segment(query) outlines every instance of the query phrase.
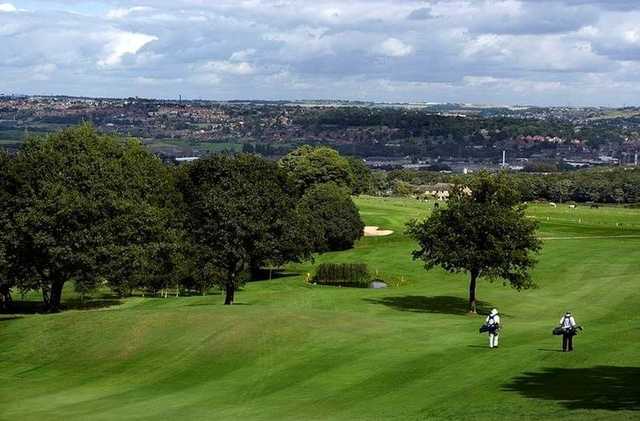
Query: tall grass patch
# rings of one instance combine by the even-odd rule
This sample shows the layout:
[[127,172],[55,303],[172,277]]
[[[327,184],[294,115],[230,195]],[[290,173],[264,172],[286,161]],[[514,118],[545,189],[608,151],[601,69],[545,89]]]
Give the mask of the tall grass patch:
[[361,288],[368,288],[371,277],[367,265],[363,263],[343,263],[339,264],[331,263],[320,264],[313,278],[313,282],[323,285],[339,286]]

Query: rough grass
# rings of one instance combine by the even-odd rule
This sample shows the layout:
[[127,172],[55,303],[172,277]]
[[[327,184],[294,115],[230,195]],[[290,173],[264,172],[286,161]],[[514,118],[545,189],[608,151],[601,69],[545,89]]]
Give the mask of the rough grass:
[[[239,306],[223,307],[221,296],[174,298],[132,298],[111,307],[92,310],[72,310],[56,315],[8,315],[0,321],[0,419],[100,420],[127,419],[509,419],[632,419],[640,417],[639,284],[640,238],[602,238],[640,234],[640,211],[612,208],[599,209],[535,206],[528,213],[541,221],[540,236],[581,239],[546,240],[534,276],[540,288],[522,292],[481,281],[478,293],[484,309],[497,306],[503,314],[504,329],[499,350],[488,350],[485,336],[476,332],[483,319],[465,314],[466,276],[424,271],[409,255],[414,243],[403,235],[406,220],[425,216],[430,206],[410,200],[362,198],[357,200],[366,224],[396,231],[389,237],[366,237],[351,251],[321,255],[315,262],[366,262],[371,270],[406,279],[405,286],[383,290],[371,290],[310,286],[303,282],[305,272],[314,273],[312,263],[289,267],[302,275],[248,284],[238,295]],[[550,333],[566,309],[571,309],[585,331],[575,339],[576,353],[561,354],[559,338]]]

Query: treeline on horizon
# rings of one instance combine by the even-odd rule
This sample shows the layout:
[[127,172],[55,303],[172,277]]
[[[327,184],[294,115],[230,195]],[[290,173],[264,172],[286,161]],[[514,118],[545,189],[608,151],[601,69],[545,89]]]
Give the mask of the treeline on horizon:
[[465,140],[474,145],[491,144],[527,135],[556,136],[569,140],[579,138],[585,141],[587,145],[596,148],[608,143],[622,143],[627,135],[638,134],[631,131],[625,133],[608,126],[603,121],[577,127],[568,122],[551,119],[532,119],[505,117],[492,117],[440,115],[418,110],[395,108],[339,107],[305,114],[297,121],[310,128],[334,127],[338,128],[353,127],[370,127],[381,126],[400,129],[403,137],[410,138],[439,137]]
[[123,297],[139,290],[155,293],[170,288],[205,294],[212,286],[224,290],[226,304],[233,304],[235,291],[246,281],[259,276],[261,269],[311,259],[313,253],[349,249],[363,234],[363,223],[351,196],[361,189],[356,182],[367,169],[360,161],[346,159],[332,149],[303,147],[275,162],[251,154],[215,155],[184,166],[167,166],[137,141],[101,134],[89,125],[80,125],[47,136],[30,138],[16,155],[0,152],[0,264],[0,307],[11,306],[11,289],[40,292],[45,310],[58,311],[64,287],[71,280],[77,292],[84,293],[107,287]]
[[[508,172],[513,179],[523,201],[533,201],[537,200],[557,202],[595,203],[610,204],[635,204],[640,203],[640,168],[619,167],[615,168],[602,168],[586,169],[569,172],[541,173]],[[394,194],[404,196],[415,195],[421,191],[421,187],[433,185],[439,183],[464,184],[467,176],[435,172],[412,170],[394,170],[386,173],[380,172],[374,173],[375,186],[376,194]]]
[[247,120],[245,127],[252,135],[243,144],[243,151],[270,156],[288,152],[293,145],[307,144],[324,145],[337,149],[340,153],[361,157],[379,156],[390,157],[410,157],[414,158],[444,156],[463,158],[495,159],[501,155],[503,149],[514,151],[523,156],[530,156],[556,149],[561,145],[541,142],[519,146],[514,143],[516,138],[530,136],[557,137],[569,142],[580,139],[579,150],[585,146],[595,151],[607,146],[621,148],[626,139],[639,139],[640,135],[633,125],[627,127],[619,122],[606,120],[586,122],[577,125],[565,120],[504,117],[441,115],[418,109],[396,108],[338,107],[294,109],[291,114],[292,121],[301,128],[297,137],[274,140],[270,137],[279,128],[264,123],[265,115],[278,116],[284,112],[281,108],[271,107],[267,109],[245,111],[244,116]]

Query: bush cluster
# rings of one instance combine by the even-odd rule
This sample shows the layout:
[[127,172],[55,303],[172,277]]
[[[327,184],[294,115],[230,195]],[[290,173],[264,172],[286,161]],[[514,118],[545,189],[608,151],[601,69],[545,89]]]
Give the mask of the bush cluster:
[[318,284],[325,285],[364,288],[368,288],[370,283],[370,274],[367,265],[363,263],[345,263],[341,264],[329,263],[322,263],[318,268],[312,280]]

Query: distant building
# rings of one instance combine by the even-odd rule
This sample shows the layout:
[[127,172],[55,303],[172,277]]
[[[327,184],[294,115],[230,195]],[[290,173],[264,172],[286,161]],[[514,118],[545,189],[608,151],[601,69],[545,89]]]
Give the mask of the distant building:
[[198,157],[178,157],[174,158],[175,162],[179,164],[184,163],[192,162],[201,159]]

